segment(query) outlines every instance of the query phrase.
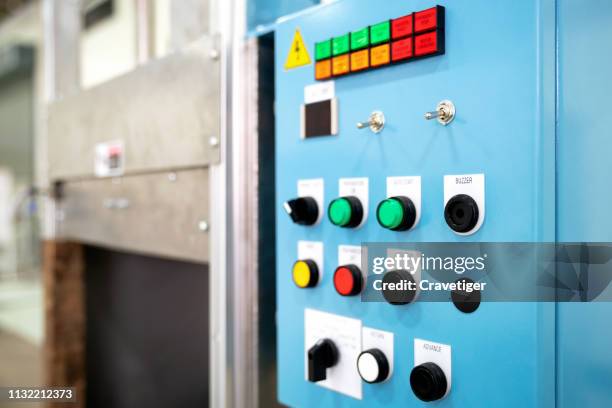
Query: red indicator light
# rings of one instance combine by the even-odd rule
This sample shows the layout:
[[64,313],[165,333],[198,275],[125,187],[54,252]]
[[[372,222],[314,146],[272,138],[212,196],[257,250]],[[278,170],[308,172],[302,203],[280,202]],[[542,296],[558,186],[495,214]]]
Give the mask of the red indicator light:
[[414,16],[414,32],[417,33],[435,29],[439,28],[443,28],[444,24],[444,8],[440,6],[436,6],[436,7],[415,13]]
[[413,15],[412,14],[396,19],[392,20],[392,38],[396,39],[412,35],[413,31]]
[[335,270],[333,280],[336,291],[343,296],[354,296],[358,294],[362,291],[363,283],[363,277],[359,268],[355,265],[345,265],[339,267]]
[[432,32],[415,36],[414,45],[414,53],[416,57],[422,56],[444,54],[444,40],[443,31],[434,31]]
[[392,42],[392,61],[400,61],[408,59],[413,57],[413,39],[414,38],[411,37],[404,39]]

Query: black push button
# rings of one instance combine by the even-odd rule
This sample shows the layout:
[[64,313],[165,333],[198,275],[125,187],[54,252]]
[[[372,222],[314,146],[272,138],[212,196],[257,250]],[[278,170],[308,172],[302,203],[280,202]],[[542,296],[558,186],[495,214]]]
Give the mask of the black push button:
[[337,364],[339,357],[339,353],[335,344],[329,338],[320,340],[308,350],[308,381],[313,382],[318,382],[326,379],[326,372],[327,368],[330,368]]
[[402,305],[411,303],[415,298],[417,293],[416,286],[416,282],[412,274],[406,270],[396,270],[385,273],[382,280],[383,284],[382,295],[387,302],[393,305]]
[[446,204],[444,213],[445,219],[450,228],[456,232],[463,233],[471,231],[477,225],[479,214],[478,206],[474,199],[468,195],[460,194],[452,197]]
[[315,224],[319,216],[319,210],[318,205],[315,199],[311,197],[300,197],[288,201],[284,203],[285,210],[291,218],[294,223],[302,225],[311,225]]
[[439,400],[445,396],[447,389],[447,380],[443,371],[436,363],[428,362],[413,368],[410,375],[410,385],[415,395],[422,401],[429,402]]
[[[456,308],[462,312],[467,314],[475,312],[478,309],[481,302],[481,293],[478,289],[471,292],[462,291],[458,290],[451,291],[451,299]],[[468,284],[472,284],[475,282],[471,279],[467,278],[462,278],[455,281],[459,283],[463,282]]]

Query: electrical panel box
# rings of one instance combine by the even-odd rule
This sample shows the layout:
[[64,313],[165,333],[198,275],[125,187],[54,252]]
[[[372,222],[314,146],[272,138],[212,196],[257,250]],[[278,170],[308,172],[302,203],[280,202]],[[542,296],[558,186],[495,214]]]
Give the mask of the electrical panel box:
[[[361,294],[368,281],[361,265],[361,244],[371,242],[556,242],[556,196],[556,52],[557,2],[550,0],[501,3],[479,0],[468,3],[439,0],[385,1],[347,0],[325,4],[281,20],[276,27],[276,133],[278,388],[280,402],[293,407],[391,407],[424,406],[436,400],[436,407],[554,407],[556,403],[556,304],[544,302],[483,302],[476,308],[462,310],[451,302],[422,302],[416,297],[400,304],[361,301]],[[308,52],[309,62],[290,70],[286,67],[287,53]],[[295,39],[298,34],[306,49],[295,49]]]

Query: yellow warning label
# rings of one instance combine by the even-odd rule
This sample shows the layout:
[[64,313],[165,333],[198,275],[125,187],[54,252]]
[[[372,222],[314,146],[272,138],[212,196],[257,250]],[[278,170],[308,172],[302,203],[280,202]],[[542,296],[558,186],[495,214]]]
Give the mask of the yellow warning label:
[[285,64],[285,69],[291,69],[310,64],[311,60],[305,44],[299,29],[296,29],[287,58]]

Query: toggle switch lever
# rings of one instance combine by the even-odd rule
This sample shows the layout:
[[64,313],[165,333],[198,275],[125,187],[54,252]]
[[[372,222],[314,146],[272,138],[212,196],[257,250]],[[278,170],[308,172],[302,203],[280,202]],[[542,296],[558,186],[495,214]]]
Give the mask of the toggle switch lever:
[[357,129],[363,129],[367,127],[374,133],[380,133],[383,129],[385,125],[385,117],[383,113],[379,111],[375,111],[370,114],[368,121],[364,122],[357,122]]
[[446,100],[442,100],[437,106],[435,111],[425,113],[425,119],[428,120],[437,119],[439,123],[445,126],[452,122],[455,116],[456,111],[453,102]]
[[308,381],[313,382],[317,382],[325,380],[327,377],[326,372],[327,368],[330,368],[337,364],[339,357],[338,349],[331,339],[327,339],[320,340],[308,350]]

